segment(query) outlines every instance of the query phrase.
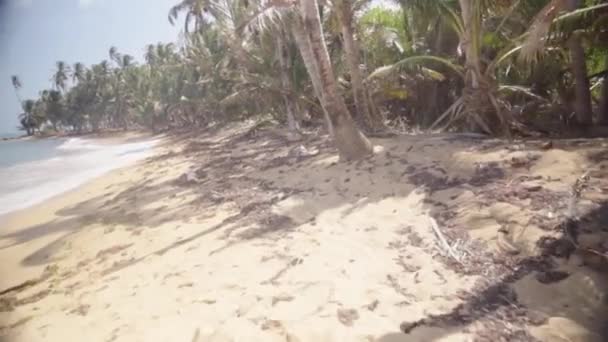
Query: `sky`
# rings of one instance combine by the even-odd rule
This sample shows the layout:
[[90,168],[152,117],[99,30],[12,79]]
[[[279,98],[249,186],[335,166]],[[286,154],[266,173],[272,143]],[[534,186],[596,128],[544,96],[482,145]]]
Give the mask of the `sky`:
[[145,46],[150,43],[177,41],[182,25],[172,26],[167,20],[168,10],[180,0],[0,0],[0,133],[17,132],[18,121],[17,116],[21,111],[10,80],[11,75],[18,75],[23,85],[20,93],[23,99],[35,98],[40,90],[51,87],[50,78],[54,70],[56,61],[64,61],[71,65],[77,61],[89,65],[108,58],[108,51],[111,46],[116,46],[119,52],[133,55],[138,61],[142,62]]

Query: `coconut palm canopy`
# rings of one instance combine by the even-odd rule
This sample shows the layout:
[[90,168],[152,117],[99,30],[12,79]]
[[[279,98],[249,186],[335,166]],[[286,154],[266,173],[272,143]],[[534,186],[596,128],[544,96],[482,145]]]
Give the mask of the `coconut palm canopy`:
[[[167,9],[168,21],[158,25],[171,25],[179,18],[186,19],[180,44],[151,43],[144,48],[143,63],[111,46],[106,59],[92,65],[59,61],[50,77],[51,89],[41,91],[33,106],[36,119],[28,120],[26,126],[44,126],[79,131],[142,126],[157,130],[178,127],[204,126],[224,121],[268,117],[284,122],[293,130],[299,130],[304,122],[324,122],[343,156],[353,159],[370,152],[370,147],[364,135],[403,126],[439,129],[473,130],[499,135],[510,134],[516,129],[578,124],[584,126],[608,122],[608,88],[606,78],[608,64],[608,4],[600,0],[442,0],[438,1],[394,0],[377,1],[361,0],[306,1],[298,0],[183,0]],[[12,84],[17,92],[21,85],[18,77],[12,77]]]

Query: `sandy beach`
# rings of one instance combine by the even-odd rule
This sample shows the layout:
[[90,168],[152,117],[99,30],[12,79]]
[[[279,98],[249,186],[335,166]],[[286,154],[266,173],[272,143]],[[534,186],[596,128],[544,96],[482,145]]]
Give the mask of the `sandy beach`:
[[[209,131],[165,137],[151,158],[109,173],[48,201],[0,218],[0,341],[383,341],[606,341],[606,260],[585,254],[586,247],[600,250],[608,229],[606,216],[608,193],[606,140],[556,141],[550,148],[538,142],[506,143],[463,135],[407,136],[373,140],[377,151],[371,160],[341,164],[327,140],[314,137],[293,142],[280,130],[240,125],[217,132]],[[558,226],[566,220],[571,186],[587,171],[590,185],[576,204],[581,221],[580,249],[563,258],[559,254]]]

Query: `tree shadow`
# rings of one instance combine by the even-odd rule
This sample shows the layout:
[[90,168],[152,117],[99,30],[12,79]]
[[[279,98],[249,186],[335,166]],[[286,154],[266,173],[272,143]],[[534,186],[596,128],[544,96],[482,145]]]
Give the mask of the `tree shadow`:
[[[143,164],[154,165],[161,161],[171,164],[177,159],[189,158],[196,161],[197,168],[196,174],[200,179],[195,182],[183,181],[180,177],[160,182],[153,181],[164,171],[158,168],[117,194],[108,192],[57,211],[53,220],[21,229],[15,232],[2,235],[0,239],[7,241],[0,248],[4,249],[56,234],[62,234],[22,260],[22,264],[27,266],[40,265],[59,260],[55,257],[72,235],[84,229],[90,229],[99,223],[105,226],[116,226],[136,234],[146,229],[155,229],[168,222],[180,219],[193,220],[204,218],[206,211],[212,211],[219,203],[234,202],[240,209],[240,214],[235,215],[234,219],[209,230],[214,231],[231,222],[242,220],[243,224],[253,221],[250,214],[257,210],[266,210],[280,198],[275,196],[275,192],[285,191],[296,193],[296,189],[273,189],[259,180],[247,177],[248,171],[259,168],[270,160],[284,156],[290,147],[285,140],[273,133],[269,136],[259,132],[255,139],[249,137],[252,130],[235,130],[234,135],[226,134],[218,140],[214,132],[198,133],[198,139],[177,135],[173,138],[176,143],[182,138],[185,147],[146,159]],[[178,205],[170,201],[165,204],[163,199],[174,199],[188,198]],[[254,191],[245,190],[251,187],[261,187]],[[195,234],[194,239],[207,234]]]
[[[154,181],[164,169],[159,169],[117,194],[103,194],[58,211],[58,219],[2,236],[13,241],[9,246],[34,240],[49,234],[63,234],[24,259],[23,265],[40,265],[52,261],[65,242],[75,233],[100,223],[106,226],[117,226],[135,233],[147,229],[156,229],[171,221],[188,219],[196,221],[205,217],[207,211],[215,211],[219,205],[228,203],[235,208],[234,213],[218,223],[177,240],[149,253],[116,263],[102,272],[105,276],[125,269],[153,256],[161,256],[211,234],[220,232],[225,244],[209,253],[217,254],[253,240],[279,241],[303,226],[311,226],[317,218],[330,211],[340,210],[341,217],[350,216],[363,208],[385,200],[406,198],[422,188],[426,199],[424,209],[446,229],[445,233],[452,241],[461,233],[450,222],[450,209],[432,196],[444,190],[454,190],[454,197],[478,187],[480,192],[497,184],[502,186],[509,182],[509,172],[503,171],[507,166],[485,161],[456,159],[456,154],[469,150],[490,154],[504,147],[504,142],[454,135],[413,136],[374,140],[385,148],[371,159],[357,162],[338,163],[334,150],[324,139],[308,138],[295,144],[275,134],[260,130],[238,130],[220,137],[213,133],[198,132],[187,137],[175,136],[170,139],[185,146],[145,160],[147,164],[167,163],[170,167],[179,160],[188,159],[196,166],[197,181],[191,182],[177,177],[159,182]],[[488,323],[499,329],[496,322],[520,319],[515,313],[527,312],[518,302],[510,285],[534,273],[544,272],[549,269],[549,257],[514,260],[501,257],[491,259],[491,263],[498,265],[497,273],[504,272],[504,277],[494,279],[477,293],[463,295],[464,303],[447,314],[427,317],[410,329],[410,334],[387,334],[382,341],[399,341],[399,337],[413,338],[408,340],[432,341],[492,315]],[[320,153],[308,156],[292,154],[293,147],[301,144]],[[586,215],[581,221],[607,218],[605,212],[597,211],[594,215]],[[163,198],[184,198],[179,204],[164,204]],[[277,204],[292,201],[292,206],[276,212]],[[472,272],[479,274],[484,266],[481,262]],[[541,203],[546,198],[539,195],[534,200]],[[542,149],[539,143],[529,148]],[[524,314],[521,322],[531,319]],[[531,159],[524,170],[536,161]]]
[[[608,291],[608,251],[598,239],[606,236],[600,234],[608,232],[608,201],[604,201],[594,209],[587,212],[575,221],[569,219],[561,221],[556,228],[563,233],[566,229],[578,231],[579,236],[586,235],[597,242],[595,247],[591,247],[600,254],[589,252],[588,247],[575,246],[569,234],[561,234],[557,237],[544,237],[537,242],[541,254],[522,258],[504,255],[487,255],[496,269],[493,276],[481,283],[471,292],[460,297],[464,302],[445,314],[433,315],[411,322],[403,322],[400,327],[402,341],[416,341],[418,335],[430,328],[435,332],[444,331],[425,341],[438,340],[447,337],[453,329],[462,329],[478,322],[486,328],[482,333],[484,340],[534,340],[523,327],[544,325],[549,317],[564,317],[589,330],[588,338],[579,341],[596,341],[608,339],[607,319],[608,309],[602,301]],[[574,307],[543,294],[547,291],[581,299]],[[574,284],[551,291],[551,285],[576,277]],[[390,334],[389,340],[400,341],[398,335]],[[521,329],[512,329],[519,325]]]

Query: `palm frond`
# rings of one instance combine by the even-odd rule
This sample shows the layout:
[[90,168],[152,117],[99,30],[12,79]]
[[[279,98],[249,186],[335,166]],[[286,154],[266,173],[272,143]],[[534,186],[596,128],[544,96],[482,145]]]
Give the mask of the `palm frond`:
[[608,8],[608,3],[602,3],[604,4],[600,4],[592,6],[581,8],[561,15],[557,17],[554,21],[554,23],[557,23],[574,18],[580,17],[590,13],[601,9]]
[[414,56],[403,59],[391,65],[384,66],[376,69],[367,77],[366,82],[378,77],[388,76],[390,74],[401,69],[401,68],[415,63],[424,62],[434,62],[442,64],[446,66],[462,77],[464,78],[464,68],[461,66],[455,64],[449,60],[445,58],[434,56],[427,55],[425,56]]
[[500,92],[504,92],[506,91],[511,92],[515,92],[520,93],[537,100],[543,101],[547,101],[546,99],[533,93],[530,88],[514,85],[502,85],[498,87],[498,91]]
[[533,60],[544,48],[549,34],[553,25],[577,18],[598,10],[608,8],[608,3],[605,3],[573,10],[563,14],[560,14],[567,9],[567,4],[566,0],[552,0],[548,5],[543,8],[535,18],[532,23],[530,30],[528,30],[526,40],[525,40],[520,54],[522,59],[528,62]]

